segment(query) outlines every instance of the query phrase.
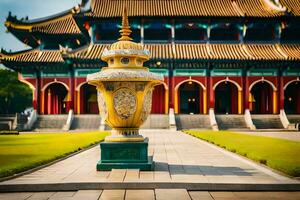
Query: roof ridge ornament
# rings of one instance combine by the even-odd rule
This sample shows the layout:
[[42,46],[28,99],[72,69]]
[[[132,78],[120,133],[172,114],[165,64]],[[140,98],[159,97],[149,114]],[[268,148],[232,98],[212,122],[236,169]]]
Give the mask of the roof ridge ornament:
[[131,32],[132,32],[130,28],[129,23],[127,11],[127,6],[125,5],[123,10],[122,21],[122,26],[120,32],[119,30],[121,37],[117,40],[122,41],[129,41],[133,40],[130,36]]

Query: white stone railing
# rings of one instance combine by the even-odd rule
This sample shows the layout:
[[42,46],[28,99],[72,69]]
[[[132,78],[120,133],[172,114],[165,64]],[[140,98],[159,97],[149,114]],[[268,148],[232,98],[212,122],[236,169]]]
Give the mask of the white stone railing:
[[70,130],[74,117],[74,112],[71,108],[71,110],[69,110],[68,117],[66,123],[63,127],[63,130],[66,131]]
[[211,108],[209,110],[209,114],[210,124],[212,128],[212,130],[217,131],[219,130],[215,115],[214,110],[215,109]]
[[285,112],[284,109],[280,109],[280,115],[279,113],[280,119],[282,124],[285,129],[289,127],[290,124]]
[[249,109],[245,109],[245,113],[244,116],[247,127],[251,129],[249,130],[256,130],[256,128],[252,120],[251,115]]
[[29,118],[28,116],[28,120],[27,122],[24,126],[25,131],[26,130],[30,130],[34,127],[33,126],[37,119],[38,115],[36,110],[33,110],[30,114]]
[[177,130],[176,122],[175,117],[174,110],[175,109],[171,108],[169,110],[169,129],[173,130]]

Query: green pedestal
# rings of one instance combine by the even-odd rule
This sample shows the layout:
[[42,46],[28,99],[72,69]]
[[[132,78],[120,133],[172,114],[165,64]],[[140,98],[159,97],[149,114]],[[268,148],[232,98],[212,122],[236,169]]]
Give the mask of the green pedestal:
[[97,164],[97,171],[105,171],[113,169],[139,169],[144,171],[149,170],[153,170],[153,160],[150,158],[148,158],[148,137],[142,142],[104,142],[100,143],[101,154],[101,158]]

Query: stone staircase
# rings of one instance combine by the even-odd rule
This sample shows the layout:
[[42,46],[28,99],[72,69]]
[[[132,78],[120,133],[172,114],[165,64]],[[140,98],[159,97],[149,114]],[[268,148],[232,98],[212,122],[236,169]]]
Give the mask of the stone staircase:
[[169,115],[165,114],[150,114],[146,121],[145,122],[142,126],[141,128],[144,129],[168,129],[169,127]]
[[300,115],[299,114],[297,115],[289,115],[288,113],[287,117],[290,123],[293,124],[300,124]]
[[62,130],[62,129],[66,122],[68,117],[68,115],[64,114],[62,115],[42,115],[38,116],[34,126],[34,130],[37,131],[55,130]]
[[71,126],[71,130],[98,130],[100,125],[101,121],[100,115],[96,114],[83,114],[81,115],[75,115]]
[[256,129],[284,129],[283,125],[280,119],[280,116],[278,115],[274,115],[262,114],[260,115],[251,115],[253,123],[256,127]]
[[293,114],[289,115],[287,115],[287,117],[289,121],[290,125],[288,126],[290,127],[294,130],[299,130],[300,132],[300,115],[295,114],[291,115]]
[[244,130],[248,129],[247,125],[245,121],[244,115],[231,114],[227,115],[223,114],[225,115],[215,115],[219,130],[227,130],[231,129],[238,130]]
[[25,124],[26,124],[28,120],[28,116],[27,116],[23,114],[18,113],[17,116],[17,122],[16,129],[20,131],[23,130],[24,130]]
[[15,115],[11,114],[13,115],[8,114],[6,115],[0,114],[0,130],[12,130],[14,128],[13,125],[15,119]]
[[183,114],[179,114],[175,116],[177,130],[192,129],[211,129],[209,115],[195,115]]

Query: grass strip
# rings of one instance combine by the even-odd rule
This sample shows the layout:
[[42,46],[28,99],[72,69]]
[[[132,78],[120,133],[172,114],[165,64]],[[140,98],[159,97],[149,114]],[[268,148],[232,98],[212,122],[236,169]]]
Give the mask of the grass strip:
[[15,135],[0,135],[0,177],[8,176],[45,164],[52,161],[66,156],[70,154],[88,147],[99,142],[103,141],[106,136],[111,133],[107,131],[93,131],[95,132],[67,133],[39,133]]
[[228,131],[206,131],[188,130],[183,132],[216,145],[235,153],[239,154],[248,158],[277,170],[294,177],[300,177],[300,142],[293,141],[282,139],[261,136],[257,136],[237,133]]

